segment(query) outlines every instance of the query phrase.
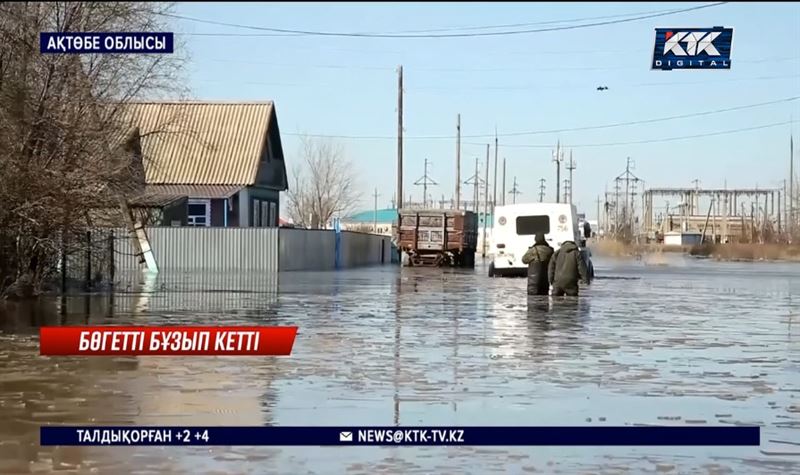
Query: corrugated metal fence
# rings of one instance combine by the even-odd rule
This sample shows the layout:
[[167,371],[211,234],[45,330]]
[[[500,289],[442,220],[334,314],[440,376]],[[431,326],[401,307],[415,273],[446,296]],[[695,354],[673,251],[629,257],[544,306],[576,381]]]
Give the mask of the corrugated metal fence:
[[[250,272],[273,273],[280,271],[331,270],[337,266],[335,232],[330,230],[313,230],[280,228],[213,228],[191,227],[147,227],[146,231],[159,271],[173,273],[202,271],[217,272]],[[112,230],[98,230],[86,238],[94,243],[90,262],[96,262],[91,272],[118,275],[145,268],[140,262],[127,229],[119,228]],[[393,249],[390,237],[352,232],[342,232],[340,236],[338,266],[344,268],[393,263]],[[84,255],[69,260],[68,273],[76,278],[87,275],[83,263],[88,261]],[[109,257],[112,251],[114,256],[112,269]]]
[[[231,271],[245,271],[278,272],[278,228],[150,227],[146,230],[154,256],[160,271],[193,271],[200,270],[220,272]],[[133,244],[126,230],[119,229],[115,231],[115,270],[119,272],[141,269]]]

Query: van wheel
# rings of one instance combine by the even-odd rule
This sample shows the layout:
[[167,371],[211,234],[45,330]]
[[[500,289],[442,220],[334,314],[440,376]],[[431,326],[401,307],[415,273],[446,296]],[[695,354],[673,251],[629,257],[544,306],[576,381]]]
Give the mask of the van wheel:
[[488,276],[490,277],[494,277],[496,276],[494,263],[490,263],[488,271]]

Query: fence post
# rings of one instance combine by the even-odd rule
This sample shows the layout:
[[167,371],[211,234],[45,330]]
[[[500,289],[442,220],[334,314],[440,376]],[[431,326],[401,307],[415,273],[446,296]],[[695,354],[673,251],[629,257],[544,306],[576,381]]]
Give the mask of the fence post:
[[113,292],[115,281],[115,246],[114,248],[115,239],[114,230],[112,229],[109,235],[108,251],[109,257],[109,264],[110,286]]
[[339,220],[337,217],[334,221],[335,237],[335,269],[339,270],[340,266],[340,253],[341,245],[340,247],[341,239],[341,232]]
[[60,265],[61,269],[61,289],[62,295],[66,294],[67,280],[67,266],[66,259],[67,261],[66,244],[66,237],[64,232],[62,229],[61,238],[61,261]]
[[87,230],[86,235],[86,257],[85,280],[85,286],[86,290],[91,289],[92,285],[92,264],[91,260],[92,256],[91,247],[92,243],[91,238],[91,232]]

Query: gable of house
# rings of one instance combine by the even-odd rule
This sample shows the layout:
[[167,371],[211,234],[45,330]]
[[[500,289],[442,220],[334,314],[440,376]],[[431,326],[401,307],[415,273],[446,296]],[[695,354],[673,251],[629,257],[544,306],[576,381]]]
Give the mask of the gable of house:
[[[280,191],[286,190],[285,168],[274,106],[272,102],[250,103],[183,102],[145,102],[129,104],[126,109],[128,121],[139,128],[145,176],[148,186],[169,187],[184,185],[183,189],[197,187],[224,187],[225,194],[232,194],[242,188],[255,185],[274,187]],[[270,148],[277,152],[269,154]]]

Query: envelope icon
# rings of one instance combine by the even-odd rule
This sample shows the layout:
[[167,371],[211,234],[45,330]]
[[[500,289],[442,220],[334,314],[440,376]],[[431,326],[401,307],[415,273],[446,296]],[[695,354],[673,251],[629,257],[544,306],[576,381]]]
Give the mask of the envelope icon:
[[341,431],[340,434],[339,438],[340,442],[352,442],[353,440],[353,433],[350,431]]

